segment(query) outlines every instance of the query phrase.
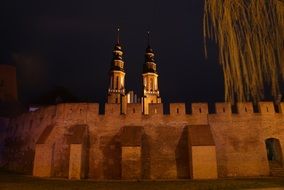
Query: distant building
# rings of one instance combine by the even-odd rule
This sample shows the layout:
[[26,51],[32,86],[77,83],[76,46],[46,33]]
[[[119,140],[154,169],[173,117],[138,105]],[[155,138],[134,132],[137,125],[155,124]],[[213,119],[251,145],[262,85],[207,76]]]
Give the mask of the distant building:
[[10,65],[6,65],[2,64],[1,66],[0,64],[0,102],[14,102],[18,100],[17,89],[16,69],[15,67]]

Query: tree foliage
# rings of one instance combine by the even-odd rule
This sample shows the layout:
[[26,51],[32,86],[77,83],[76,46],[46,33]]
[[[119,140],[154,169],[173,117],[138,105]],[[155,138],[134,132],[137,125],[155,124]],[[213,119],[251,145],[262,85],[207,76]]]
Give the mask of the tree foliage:
[[208,39],[214,39],[218,46],[219,50],[219,61],[222,66],[224,75],[225,95],[225,100],[233,103],[236,101],[248,101],[250,100],[257,101],[262,99],[264,95],[264,86],[270,86],[271,94],[276,98],[280,93],[279,86],[281,78],[284,78],[283,50],[284,24],[284,1],[275,0],[205,0],[204,9],[204,26],[205,48],[205,53],[207,57],[206,45]]

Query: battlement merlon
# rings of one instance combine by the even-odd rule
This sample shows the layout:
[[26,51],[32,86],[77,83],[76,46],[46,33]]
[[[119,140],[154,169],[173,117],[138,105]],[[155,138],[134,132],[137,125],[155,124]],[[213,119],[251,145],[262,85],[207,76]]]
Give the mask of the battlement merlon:
[[[87,119],[89,120],[95,118],[99,116],[99,103],[64,103],[53,106],[49,106],[53,109],[47,109],[50,107],[45,107],[35,112],[24,114],[33,114],[37,113],[41,116],[48,114],[50,115],[54,115],[57,121],[64,120],[74,120],[76,117],[80,122],[85,123]],[[222,115],[229,115],[233,114],[231,104],[226,102],[219,102],[215,104],[215,112],[209,112],[208,103],[192,103],[190,107],[190,111],[186,111],[186,103],[169,103],[169,114],[173,116],[194,115],[195,117],[213,114]],[[272,102],[258,102],[258,112],[255,111],[252,102],[244,102],[242,103],[236,103],[237,113],[234,114],[245,115],[253,114],[270,115],[276,114],[276,110],[279,110],[279,114],[284,114],[284,102],[282,102],[278,105],[276,105]],[[121,104],[110,104],[106,103],[104,106],[105,110],[101,115],[118,117],[121,115],[128,115],[135,116],[142,115],[142,105],[139,103],[130,103],[126,104],[126,112],[122,112]],[[161,103],[154,103],[149,105],[149,115],[169,115],[164,113],[164,105]]]
[[86,123],[88,118],[89,119],[99,115],[99,104],[97,103],[62,103],[64,104],[60,104],[56,105],[56,119],[58,122],[63,121],[73,120],[76,119],[81,123]]
[[184,103],[171,103],[170,106],[170,115],[177,115],[175,116],[180,115],[185,115],[186,113],[186,107]]

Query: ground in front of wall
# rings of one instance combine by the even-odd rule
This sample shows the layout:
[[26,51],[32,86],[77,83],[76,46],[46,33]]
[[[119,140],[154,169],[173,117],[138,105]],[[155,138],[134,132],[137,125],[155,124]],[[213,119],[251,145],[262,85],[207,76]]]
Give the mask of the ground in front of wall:
[[47,179],[37,178],[30,176],[21,175],[13,173],[8,172],[0,171],[0,190],[95,190],[133,190],[179,190],[213,190],[232,189],[269,190],[284,190],[284,178],[269,177],[261,178],[247,178],[229,179],[207,180],[189,180],[167,181],[101,181],[103,182],[89,180],[73,181],[65,179]]

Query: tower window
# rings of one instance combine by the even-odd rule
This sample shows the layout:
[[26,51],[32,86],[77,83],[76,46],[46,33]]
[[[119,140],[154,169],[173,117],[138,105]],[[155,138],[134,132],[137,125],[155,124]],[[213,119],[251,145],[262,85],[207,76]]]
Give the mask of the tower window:
[[116,98],[115,101],[115,103],[118,103],[118,98]]
[[268,107],[267,106],[266,109],[268,113],[269,111]]
[[199,107],[199,112],[202,113],[201,107],[200,109]]
[[151,78],[150,81],[150,89],[152,92],[154,88],[153,87],[153,78]]
[[225,112],[225,108],[223,108],[223,112]]
[[135,113],[135,108],[133,108],[133,113]]
[[117,75],[116,80],[116,89],[118,89],[119,77]]
[[245,106],[245,112],[247,112],[247,108]]
[[179,114],[179,108],[177,108],[177,114]]

